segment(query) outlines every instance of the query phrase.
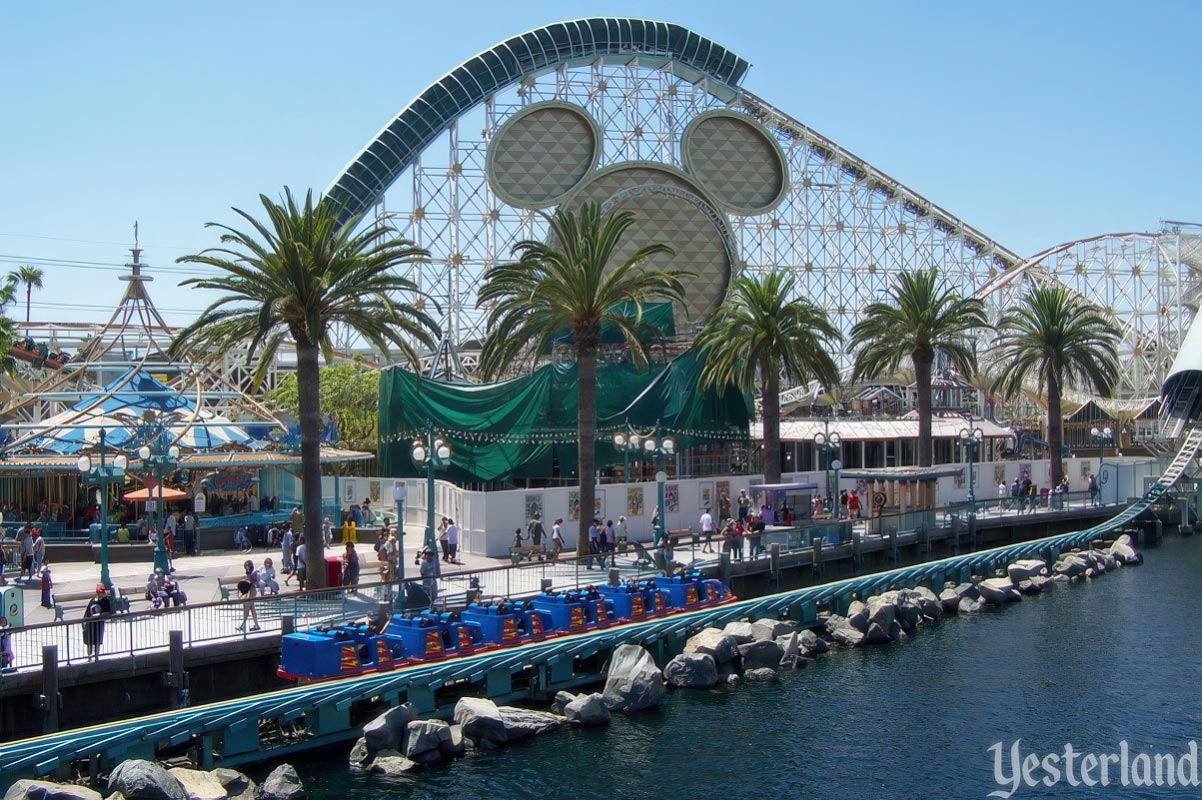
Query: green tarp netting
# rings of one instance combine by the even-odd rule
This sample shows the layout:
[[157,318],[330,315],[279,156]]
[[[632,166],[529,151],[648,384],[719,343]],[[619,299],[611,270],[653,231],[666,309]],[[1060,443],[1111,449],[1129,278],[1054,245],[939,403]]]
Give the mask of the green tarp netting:
[[[576,365],[544,365],[527,376],[491,385],[453,384],[420,377],[394,366],[381,372],[378,457],[381,476],[410,478],[419,474],[409,457],[413,438],[425,433],[427,422],[452,445],[451,466],[440,475],[457,482],[489,482],[528,478],[572,477],[576,469]],[[676,437],[678,450],[713,441],[747,441],[752,407],[750,394],[736,389],[697,392],[697,377],[703,363],[692,350],[661,367],[639,372],[632,364],[597,365],[598,469],[622,463],[622,453],[612,446],[612,434],[630,425],[647,432],[661,420],[664,431]]]
[[[672,304],[668,302],[650,302],[642,304],[642,312],[640,320],[641,340],[648,341],[673,337],[675,333],[674,313]],[[609,323],[603,323],[601,330],[601,343],[606,344],[619,344],[625,341],[625,334],[615,326]],[[622,303],[612,307],[615,312],[634,321],[636,308],[633,303]],[[553,344],[571,343],[573,338],[571,331],[565,329],[556,334],[552,339]]]

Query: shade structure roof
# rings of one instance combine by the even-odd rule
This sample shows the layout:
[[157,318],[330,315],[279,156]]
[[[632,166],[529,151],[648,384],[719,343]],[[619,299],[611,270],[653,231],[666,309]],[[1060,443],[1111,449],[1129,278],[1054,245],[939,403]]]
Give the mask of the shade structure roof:
[[157,487],[153,488],[149,487],[125,493],[122,497],[125,502],[135,501],[140,502],[158,500],[160,499],[165,502],[176,502],[187,498],[187,493],[181,490],[163,485],[161,496]]
[[[918,420],[905,418],[888,420],[864,419],[836,419],[828,421],[821,419],[786,419],[781,421],[780,438],[782,442],[813,441],[815,435],[837,432],[844,442],[913,439],[918,437]],[[989,420],[973,419],[971,424],[962,417],[935,417],[932,421],[932,434],[935,439],[956,439],[964,428],[980,428],[985,439],[1000,439],[1015,436],[1012,429]],[[763,439],[762,423],[757,422],[752,424],[752,439]]]
[[140,445],[148,437],[144,427],[151,421],[164,427],[163,438],[184,449],[202,451],[234,445],[247,445],[253,440],[245,429],[213,411],[198,406],[194,400],[170,388],[140,369],[130,368],[99,390],[83,397],[67,409],[27,429],[18,448],[68,455],[96,447],[103,429],[107,447],[124,448]]

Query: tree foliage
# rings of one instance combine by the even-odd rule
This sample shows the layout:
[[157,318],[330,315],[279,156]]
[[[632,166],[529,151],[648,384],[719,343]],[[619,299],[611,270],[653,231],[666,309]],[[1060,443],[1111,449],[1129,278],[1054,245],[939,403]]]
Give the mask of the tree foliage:
[[742,276],[736,279],[726,300],[695,341],[705,353],[705,364],[699,377],[699,388],[735,386],[742,388],[760,386],[763,414],[764,467],[766,483],[780,482],[780,453],[779,390],[782,375],[798,383],[815,379],[832,388],[839,383],[839,370],[831,354],[841,346],[842,336],[824,310],[808,299],[794,296],[795,280],[785,272],[770,272],[760,277]]
[[[319,354],[332,361],[334,326],[346,326],[386,355],[394,347],[414,369],[419,363],[414,343],[433,349],[438,326],[424,311],[400,299],[421,294],[415,284],[398,271],[428,255],[387,226],[371,226],[357,233],[358,218],[341,225],[337,206],[315,201],[310,191],[301,205],[287,188],[280,204],[261,194],[267,223],[237,209],[233,210],[253,229],[249,232],[209,222],[222,232],[219,246],[177,260],[214,268],[218,275],[186,279],[181,285],[218,291],[223,294],[177,335],[170,348],[170,357],[204,359],[234,347],[246,346],[248,360],[257,362],[253,380],[259,386],[283,342],[290,341],[297,351],[296,379],[301,448],[301,475],[305,536],[310,564],[323,564],[320,444],[320,385]],[[311,570],[310,577],[315,589],[324,585],[324,570]]]
[[[333,420],[341,440],[346,446],[356,450],[375,451],[377,446],[379,371],[355,363],[342,361],[322,367],[320,371],[319,402],[324,414],[329,415]],[[266,405],[274,411],[295,416],[299,414],[299,397],[296,374],[290,373],[282,376],[275,387],[265,397]]]
[[[635,220],[633,213],[624,210],[605,215],[598,204],[586,202],[578,212],[561,206],[549,220],[550,228],[546,241],[522,240],[513,249],[519,260],[488,269],[478,296],[478,307],[488,307],[488,333],[481,352],[481,370],[492,377],[515,362],[534,360],[547,351],[553,337],[565,328],[571,331],[577,359],[578,381],[578,469],[581,509],[593,508],[596,431],[596,356],[604,323],[622,333],[634,364],[644,367],[648,361],[642,318],[643,303],[658,298],[683,302],[685,270],[652,268],[645,263],[650,257],[675,255],[671,248],[661,243],[644,244],[619,263],[613,261],[624,236]],[[580,515],[580,541],[584,541],[590,514]]]

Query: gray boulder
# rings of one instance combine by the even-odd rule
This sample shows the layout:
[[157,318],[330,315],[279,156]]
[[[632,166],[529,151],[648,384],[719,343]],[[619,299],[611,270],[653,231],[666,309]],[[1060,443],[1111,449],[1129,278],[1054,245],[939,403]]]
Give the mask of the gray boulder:
[[853,647],[858,646],[863,642],[865,634],[849,626],[848,627],[838,628],[830,632],[831,639],[843,645]]
[[870,597],[868,601],[869,621],[887,629],[896,618],[897,610],[897,592],[887,592],[878,596]]
[[222,784],[227,796],[231,800],[253,800],[258,785],[247,776],[235,770],[226,768],[216,768],[209,773]]
[[410,760],[425,764],[441,761],[443,748],[451,743],[450,724],[439,720],[418,720],[408,723],[403,755]]
[[180,781],[157,763],[136,759],[122,761],[109,776],[107,787],[109,791],[119,792],[128,800],[187,800],[187,795]]
[[417,711],[411,704],[407,703],[389,709],[379,715],[364,726],[363,733],[369,754],[374,755],[384,749],[402,751],[405,743],[404,739],[408,724],[417,719]]
[[938,597],[928,588],[924,586],[919,586],[912,590],[908,590],[908,595],[910,602],[917,606],[921,615],[930,620],[936,619],[942,615],[943,610]]
[[478,698],[463,697],[457,701],[454,711],[454,722],[460,726],[464,737],[468,737],[479,749],[493,749],[503,746],[507,740],[505,722],[496,704],[489,700]]
[[450,739],[443,741],[440,745],[440,752],[445,756],[451,758],[463,755],[466,749],[466,743],[465,738],[459,725],[449,725]]
[[753,669],[745,672],[743,676],[746,680],[753,681],[763,681],[770,680],[778,676],[775,669],[764,667]]
[[610,710],[636,711],[653,707],[659,704],[665,692],[663,677],[650,654],[638,645],[622,645],[615,649],[611,659],[603,693]]
[[667,685],[680,688],[710,688],[718,683],[718,674],[716,664],[713,657],[705,653],[692,653],[675,656],[663,669],[663,675]]
[[282,764],[273,770],[258,788],[257,797],[261,800],[305,800],[306,794],[302,783],[294,767],[288,764]]
[[1089,567],[1089,562],[1078,554],[1066,554],[1052,566],[1054,574],[1061,574],[1071,578],[1082,576]]
[[1052,584],[1059,584],[1068,583],[1072,581],[1067,575],[1061,574],[1054,574],[1051,578]]
[[398,777],[419,769],[419,764],[402,756],[380,756],[374,760],[368,769],[369,773],[393,777]]
[[557,691],[551,708],[554,713],[564,715],[564,710],[568,704],[577,699],[578,695],[565,691]]
[[745,622],[732,622],[727,624],[722,632],[735,639],[736,644],[743,644],[751,642],[755,639],[754,632],[751,623]]
[[957,585],[954,589],[961,598],[965,597],[969,597],[972,599],[980,599],[980,593],[975,585],[970,582],[965,582]]
[[829,650],[829,644],[811,630],[804,630],[798,633],[798,638],[801,650],[801,656],[808,658],[812,658]]
[[564,717],[547,712],[531,710],[507,706],[497,707],[505,726],[506,743],[532,737],[559,728],[567,722]]
[[59,784],[35,780],[22,779],[15,782],[4,795],[3,800],[102,800],[102,795],[94,790],[81,786],[66,784]]
[[974,614],[979,613],[985,608],[985,601],[982,599],[975,599],[968,597],[963,597],[960,602],[957,609],[958,613],[965,614]]
[[898,598],[895,608],[896,619],[905,630],[912,630],[917,627],[922,617],[921,597],[916,594],[912,594],[907,590],[898,592]]
[[847,619],[852,627],[862,632],[867,631],[869,623],[869,613],[868,608],[865,604],[858,600],[853,600],[849,607],[847,615]]
[[944,612],[949,613],[954,613],[959,605],[961,598],[960,594],[954,588],[946,588],[939,594],[939,602]]
[[739,649],[742,660],[744,671],[764,668],[775,669],[779,666],[784,653],[782,648],[774,641],[758,641],[743,645]]
[[227,800],[227,791],[219,780],[209,772],[184,768],[174,768],[170,772],[183,786],[189,800]]
[[1014,562],[1007,567],[1007,574],[1011,582],[1016,585],[1036,575],[1047,575],[1047,569],[1043,561],[1036,559],[1023,559]]
[[368,750],[365,738],[361,737],[355,744],[348,755],[348,761],[351,766],[365,766],[371,761],[373,756]]
[[1041,592],[1049,586],[1054,585],[1053,579],[1043,575],[1035,575],[1019,584],[1019,591],[1026,594],[1037,594]]
[[[893,638],[890,634],[889,629],[882,626],[874,621],[869,626],[868,630],[864,637],[863,644],[884,644],[892,642]],[[900,624],[895,620],[890,624],[890,628],[897,626],[900,630]]]
[[1137,552],[1134,547],[1130,536],[1126,534],[1122,534],[1109,548],[1109,554],[1114,557],[1115,561],[1121,564],[1135,564],[1142,563],[1142,555]]
[[688,640],[684,649],[684,654],[701,653],[707,654],[713,657],[716,663],[720,664],[732,661],[737,655],[738,642],[718,628],[706,628]]
[[769,641],[793,632],[793,628],[786,623],[773,619],[763,618],[752,623],[752,632],[755,641]]
[[980,581],[977,586],[983,599],[991,603],[1000,604],[1012,601],[1015,595],[1015,587],[1009,578],[991,578]]
[[[600,692],[582,696],[571,702],[565,710],[565,715],[570,724],[582,726],[596,726],[609,725],[611,718],[611,714],[603,696]],[[694,657],[703,658],[711,658],[702,654],[698,654]]]

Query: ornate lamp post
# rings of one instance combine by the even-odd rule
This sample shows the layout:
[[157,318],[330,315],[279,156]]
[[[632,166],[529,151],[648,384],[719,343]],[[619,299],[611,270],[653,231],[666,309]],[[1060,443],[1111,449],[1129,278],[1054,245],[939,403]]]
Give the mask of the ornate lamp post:
[[643,437],[643,447],[646,454],[655,456],[657,471],[655,477],[657,485],[657,494],[659,513],[656,525],[655,538],[662,545],[664,540],[666,511],[665,498],[665,487],[667,475],[663,468],[663,456],[675,454],[675,440],[670,436],[663,435],[662,426],[662,421],[657,421],[656,431],[653,437]]
[[959,443],[965,450],[967,454],[969,475],[968,494],[968,501],[970,505],[969,514],[975,514],[975,475],[973,469],[975,455],[977,448],[983,444],[983,431],[980,427],[973,429],[966,427],[959,430]]
[[631,453],[641,453],[643,446],[643,438],[627,423],[625,431],[619,431],[613,435],[613,442],[616,448],[623,452],[624,460],[624,482],[631,482],[629,470]]
[[[826,496],[831,498],[833,507],[838,500],[833,496],[831,481],[831,472],[833,456],[841,450],[841,436],[838,431],[829,431],[829,421],[826,422],[827,429],[825,433],[821,432],[815,434],[813,441],[817,450],[824,454]],[[838,508],[832,508],[832,512],[836,512]]]
[[155,571],[162,570],[165,574],[170,572],[170,562],[166,546],[166,530],[163,504],[163,476],[173,471],[178,467],[180,451],[176,445],[169,445],[164,432],[160,429],[148,442],[139,448],[138,455],[144,466],[153,470],[156,476],[157,497],[156,512],[158,531],[153,561]]
[[415,466],[426,469],[427,477],[427,523],[424,538],[424,547],[432,551],[436,549],[434,492],[435,486],[435,470],[449,466],[451,455],[450,445],[441,438],[435,436],[432,422],[428,421],[424,439],[414,439],[411,450],[411,457]]
[[1098,494],[1100,498],[1102,475],[1102,466],[1105,446],[1113,442],[1113,430],[1108,426],[1101,429],[1094,427],[1091,430],[1091,440],[1099,448],[1099,462],[1097,482],[1098,486]]
[[127,457],[123,454],[118,454],[110,464],[106,464],[105,453],[105,432],[102,428],[99,433],[99,464],[94,467],[90,457],[86,455],[81,455],[75,464],[87,484],[100,484],[102,494],[101,521],[101,582],[110,592],[112,587],[109,571],[108,542],[108,486],[113,485],[123,485],[125,481],[125,470],[128,465]]

